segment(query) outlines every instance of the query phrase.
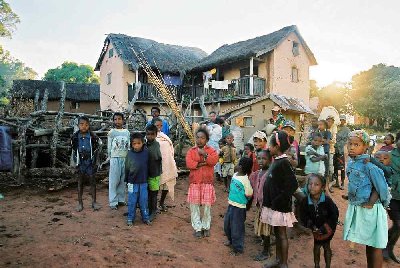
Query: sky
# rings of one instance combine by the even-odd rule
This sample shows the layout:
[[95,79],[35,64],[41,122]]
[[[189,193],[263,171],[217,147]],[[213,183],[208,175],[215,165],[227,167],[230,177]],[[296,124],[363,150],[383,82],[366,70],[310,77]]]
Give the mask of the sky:
[[351,80],[352,75],[371,68],[374,64],[383,63],[390,65],[400,66],[400,40],[398,15],[400,11],[400,1],[396,0],[337,0],[333,1],[311,0],[249,0],[243,1],[229,0],[156,0],[82,0],[78,1],[64,0],[8,0],[11,7],[19,16],[21,21],[11,39],[0,38],[0,43],[14,56],[36,71],[41,79],[48,69],[60,66],[65,60],[94,66],[100,54],[107,33],[119,33],[152,39],[163,43],[199,47],[209,54],[224,44],[229,44],[269,33],[289,25],[297,25],[301,34],[317,59],[318,65],[310,67],[310,79],[314,79],[321,88],[335,81],[347,82]]

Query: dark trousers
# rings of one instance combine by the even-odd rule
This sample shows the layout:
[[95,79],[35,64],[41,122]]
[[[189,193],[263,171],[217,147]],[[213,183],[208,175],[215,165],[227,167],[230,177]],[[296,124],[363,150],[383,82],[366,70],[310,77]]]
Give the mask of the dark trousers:
[[233,248],[235,252],[243,252],[244,244],[245,228],[246,212],[246,208],[240,208],[230,205],[229,205],[226,213],[224,219],[224,231]]
[[148,190],[148,203],[149,213],[152,214],[156,213],[157,209],[157,201],[158,191],[154,191]]

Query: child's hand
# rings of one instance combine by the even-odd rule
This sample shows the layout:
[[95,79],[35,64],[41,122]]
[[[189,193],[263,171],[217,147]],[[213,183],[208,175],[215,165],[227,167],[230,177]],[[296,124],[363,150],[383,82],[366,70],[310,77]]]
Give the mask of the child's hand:
[[197,168],[199,168],[203,166],[208,165],[204,162],[200,162],[197,164]]
[[206,153],[204,149],[200,149],[199,147],[198,152],[199,154],[204,156]]
[[363,204],[362,203],[361,207],[369,209],[372,209],[374,205],[375,204],[371,204],[368,202]]

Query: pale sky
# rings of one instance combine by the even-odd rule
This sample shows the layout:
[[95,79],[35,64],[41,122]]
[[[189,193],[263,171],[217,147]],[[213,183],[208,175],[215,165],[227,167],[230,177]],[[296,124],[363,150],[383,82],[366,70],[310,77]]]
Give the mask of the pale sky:
[[108,0],[82,0],[78,1],[64,0],[8,0],[12,8],[20,17],[21,21],[12,39],[0,39],[0,43],[14,56],[39,73],[40,79],[49,68],[55,68],[67,60],[94,66],[99,56],[107,33],[119,33],[152,39],[164,43],[198,47],[209,53],[224,44],[229,44],[269,33],[289,25],[297,25],[303,37],[313,52],[319,64],[310,68],[310,78],[316,80],[320,87],[335,81],[349,81],[353,75],[378,63],[400,66],[400,38],[399,27],[400,1],[394,0],[336,0],[332,1],[306,0],[247,0],[243,1],[211,0],[196,1],[192,0]]

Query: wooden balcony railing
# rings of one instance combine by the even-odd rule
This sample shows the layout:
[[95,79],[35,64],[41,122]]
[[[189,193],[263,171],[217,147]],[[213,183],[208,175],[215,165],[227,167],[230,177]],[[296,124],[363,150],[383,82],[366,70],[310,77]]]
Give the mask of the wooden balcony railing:
[[[173,93],[176,97],[179,102],[181,100],[183,95],[187,96],[191,99],[198,98],[203,95],[205,96],[205,100],[220,100],[229,99],[237,97],[261,96],[265,95],[265,86],[266,80],[262,78],[257,77],[253,77],[253,92],[251,95],[250,88],[250,77],[242,77],[244,78],[234,79],[227,89],[204,88],[204,85],[190,86],[170,86],[169,88]],[[141,83],[141,86],[137,100],[148,101],[154,100],[154,98],[161,98],[161,97],[153,84]],[[131,84],[128,88],[128,99],[131,100],[135,93],[135,84],[133,84],[133,90]]]

